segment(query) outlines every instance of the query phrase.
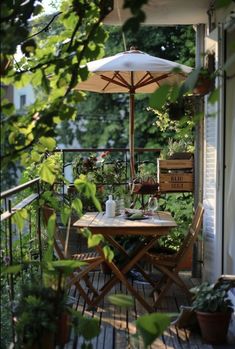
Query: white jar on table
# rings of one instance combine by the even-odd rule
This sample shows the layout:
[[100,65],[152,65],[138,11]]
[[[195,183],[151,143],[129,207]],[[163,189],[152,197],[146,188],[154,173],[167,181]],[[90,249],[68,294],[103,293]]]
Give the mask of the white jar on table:
[[109,195],[109,199],[107,200],[105,205],[106,209],[105,214],[107,218],[111,218],[115,217],[116,206],[116,202],[113,200],[112,195]]

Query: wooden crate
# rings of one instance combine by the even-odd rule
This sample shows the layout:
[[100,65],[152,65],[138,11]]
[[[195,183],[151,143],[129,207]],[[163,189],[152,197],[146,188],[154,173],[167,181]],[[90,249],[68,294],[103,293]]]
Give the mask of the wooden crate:
[[194,188],[193,163],[193,159],[187,160],[177,160],[159,160],[159,178],[160,192],[192,192]]
[[187,169],[192,170],[193,168],[193,159],[187,160],[173,159],[175,160],[159,160],[159,170],[178,170],[176,169],[182,170]]

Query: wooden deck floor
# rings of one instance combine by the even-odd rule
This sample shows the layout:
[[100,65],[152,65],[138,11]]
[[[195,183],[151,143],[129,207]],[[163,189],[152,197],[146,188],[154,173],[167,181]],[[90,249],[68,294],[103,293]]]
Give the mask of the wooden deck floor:
[[[74,308],[81,312],[88,317],[94,317],[98,318],[100,322],[101,330],[99,337],[92,341],[93,349],[127,349],[131,348],[142,349],[143,345],[133,342],[133,335],[135,331],[134,321],[141,315],[146,313],[145,309],[136,300],[132,309],[124,310],[110,304],[106,297],[95,312],[88,311],[86,305],[75,289],[70,289],[71,296],[75,297],[76,301]],[[151,349],[212,349],[213,346],[204,344],[201,339],[200,334],[192,333],[188,330],[183,329],[179,329],[172,324],[164,333],[161,337],[157,339],[151,347]],[[172,287],[171,293],[164,300],[158,310],[159,312],[178,313],[180,305],[189,305],[186,299],[177,287]],[[147,301],[151,304],[153,302],[153,298],[149,296],[151,288],[148,284],[133,282],[138,291],[142,293]],[[75,336],[71,332],[71,341],[64,347],[67,349],[80,349],[82,344],[82,339]],[[92,276],[97,288],[103,284],[104,279],[110,277],[97,270]],[[184,272],[184,277],[187,284],[191,287],[198,283],[198,280],[190,278],[190,273]],[[119,283],[111,290],[110,294],[119,293],[128,294],[127,290],[122,287]],[[216,346],[216,349],[222,349],[235,348],[233,345],[226,345],[222,346]]]

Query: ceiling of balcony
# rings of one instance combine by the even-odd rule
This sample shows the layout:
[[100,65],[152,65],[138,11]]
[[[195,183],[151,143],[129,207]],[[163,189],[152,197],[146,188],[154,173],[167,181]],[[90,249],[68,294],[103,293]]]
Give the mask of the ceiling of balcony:
[[[147,5],[143,5],[143,9],[146,15],[146,19],[145,24],[150,25],[172,25],[181,24],[183,25],[192,24],[207,23],[207,12],[209,5],[213,1],[209,0],[149,0]],[[122,8],[124,0],[114,0],[114,8],[112,12],[108,15],[104,21],[105,24],[116,25],[122,25],[127,18],[131,17],[130,11]]]

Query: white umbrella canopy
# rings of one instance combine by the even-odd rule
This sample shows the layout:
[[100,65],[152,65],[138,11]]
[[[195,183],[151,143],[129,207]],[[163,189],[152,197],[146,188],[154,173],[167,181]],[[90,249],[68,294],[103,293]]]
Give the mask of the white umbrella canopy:
[[130,167],[132,180],[135,176],[134,155],[134,93],[151,93],[153,92],[162,85],[171,85],[180,84],[192,70],[190,67],[167,60],[152,56],[141,51],[131,48],[130,51],[126,51],[115,55],[98,60],[89,62],[87,65],[88,71],[92,73],[88,79],[78,84],[74,89],[102,93],[130,93],[130,122],[129,131],[130,153]]

